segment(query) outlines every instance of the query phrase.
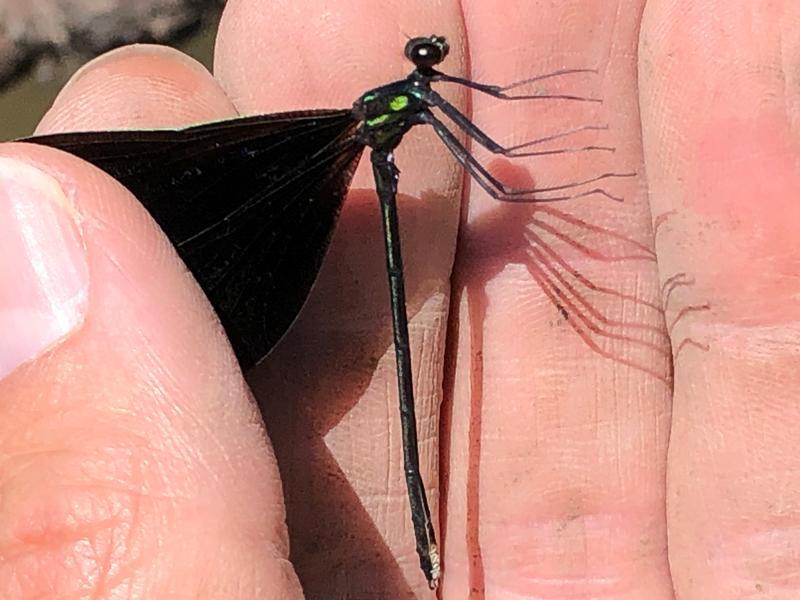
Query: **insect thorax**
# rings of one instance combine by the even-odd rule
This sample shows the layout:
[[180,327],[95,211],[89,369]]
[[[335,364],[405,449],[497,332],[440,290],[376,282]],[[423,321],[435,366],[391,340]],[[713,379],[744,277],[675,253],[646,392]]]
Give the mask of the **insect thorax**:
[[354,103],[353,109],[354,115],[362,122],[361,131],[362,139],[366,145],[378,149],[390,150],[397,146],[405,133],[420,121],[414,118],[427,107],[424,99],[424,91],[410,80],[403,80],[372,90],[364,94]]

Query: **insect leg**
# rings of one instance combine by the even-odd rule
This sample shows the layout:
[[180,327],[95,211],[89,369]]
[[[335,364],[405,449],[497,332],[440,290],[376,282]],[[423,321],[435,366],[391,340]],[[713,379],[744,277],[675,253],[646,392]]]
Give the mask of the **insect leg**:
[[505,92],[534,82],[567,74],[588,73],[598,74],[597,69],[564,69],[515,82],[505,86],[489,85],[435,71],[432,80],[453,83],[467,87],[499,99],[512,100],[557,99],[602,103],[602,99],[563,94],[551,95],[536,94],[522,95],[510,95]]
[[419,121],[431,125],[437,134],[456,159],[481,187],[495,199],[506,202],[549,202],[560,201],[592,195],[601,195],[616,201],[622,201],[622,198],[613,195],[601,188],[594,188],[590,190],[570,195],[544,196],[538,195],[544,192],[552,192],[575,188],[602,180],[611,178],[632,177],[635,173],[618,174],[614,173],[607,173],[577,182],[546,187],[525,189],[510,188],[498,180],[472,155],[446,126],[430,112],[421,112],[418,116]]
[[522,157],[539,156],[597,150],[602,151],[614,152],[615,148],[607,146],[601,146],[591,145],[580,147],[549,150],[520,152],[522,149],[550,141],[563,138],[582,131],[597,130],[608,130],[608,125],[589,125],[530,141],[510,147],[504,147],[496,142],[455,107],[435,91],[430,90],[425,93],[425,98],[429,105],[437,107],[446,115],[461,129],[490,152],[508,157]]

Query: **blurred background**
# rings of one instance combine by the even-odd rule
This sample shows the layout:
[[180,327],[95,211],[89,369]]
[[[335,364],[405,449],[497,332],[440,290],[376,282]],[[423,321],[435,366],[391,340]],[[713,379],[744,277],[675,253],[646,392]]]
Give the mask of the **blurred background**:
[[176,47],[196,58],[210,69],[216,30],[224,0],[0,0],[0,142],[30,134],[63,85],[82,64],[109,49],[136,42],[161,43]]

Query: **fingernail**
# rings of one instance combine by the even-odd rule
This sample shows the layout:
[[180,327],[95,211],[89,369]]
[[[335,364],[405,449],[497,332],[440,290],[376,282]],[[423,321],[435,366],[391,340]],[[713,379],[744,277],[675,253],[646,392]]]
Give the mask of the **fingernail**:
[[85,251],[73,214],[70,202],[54,178],[30,165],[13,159],[0,157],[0,379],[20,365],[40,355],[82,324],[87,306],[88,288],[88,270]]

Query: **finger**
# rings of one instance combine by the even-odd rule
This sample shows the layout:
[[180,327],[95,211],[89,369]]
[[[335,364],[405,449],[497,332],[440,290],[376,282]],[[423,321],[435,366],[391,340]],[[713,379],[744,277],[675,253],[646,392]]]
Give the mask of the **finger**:
[[135,45],[124,47],[101,56],[81,68],[61,91],[51,108],[38,125],[37,133],[104,129],[157,128],[177,127],[236,115],[235,109],[222,90],[201,64],[176,50],[157,45]]
[[800,485],[796,437],[800,414],[798,407],[798,284],[800,217],[797,201],[800,173],[798,62],[800,43],[792,33],[800,22],[800,6],[791,1],[749,5],[658,1],[649,4],[643,28],[641,80],[646,155],[655,214],[662,215],[663,226],[658,235],[661,274],[666,282],[674,282],[666,309],[675,351],[675,411],[670,443],[669,494],[670,560],[677,596],[689,598],[726,598],[756,594],[772,598],[797,597],[797,564]]
[[[472,184],[467,222],[462,232],[456,264],[458,331],[447,505],[445,597],[463,598],[472,590],[495,596],[501,587],[519,597],[564,597],[669,598],[670,590],[666,553],[663,487],[668,418],[667,351],[660,316],[649,213],[641,179],[610,179],[601,186],[624,198],[622,204],[601,196],[588,196],[561,204],[511,206],[497,202]],[[635,52],[641,2],[603,3],[514,3],[498,15],[495,3],[474,1],[464,4],[473,79],[503,84],[566,68],[598,68],[599,74],[562,76],[518,91],[545,94],[565,93],[602,98],[603,103],[540,100],[503,102],[477,93],[472,100],[475,121],[502,143],[512,145],[586,125],[609,125],[608,131],[590,131],[545,147],[614,146],[617,152],[578,152],[509,162],[476,150],[478,157],[513,186],[539,188],[582,180],[607,172],[642,172],[636,113]]]
[[[363,169],[352,187],[365,189],[350,194],[318,283],[299,321],[255,377],[255,390],[263,390],[267,424],[286,483],[292,556],[309,597],[364,594],[374,597],[398,597],[427,589],[414,550],[402,466],[395,372],[381,227],[370,172]],[[453,50],[445,66],[458,74],[463,59],[457,3],[404,2],[332,4],[328,2],[273,3],[240,0],[229,2],[221,25],[215,60],[216,74],[242,113],[326,107],[349,107],[366,89],[406,76],[412,66],[401,56],[406,36],[438,33],[449,37]],[[436,512],[437,435],[448,284],[458,218],[458,191],[462,175],[429,132],[413,132],[399,146],[397,162],[402,172],[399,205],[406,272],[423,474]],[[463,92],[453,97],[463,107]]]
[[0,383],[0,495],[0,596],[11,597],[129,594],[131,589],[148,590],[147,596],[255,596],[267,588],[279,598],[300,592],[287,561],[279,480],[257,414],[223,334],[209,306],[168,243],[135,199],[115,181],[70,155],[32,145],[6,145],[0,152],[0,204],[3,208],[2,274],[15,277],[2,282],[4,319],[12,308],[17,340],[4,366],[13,358],[18,364]]

